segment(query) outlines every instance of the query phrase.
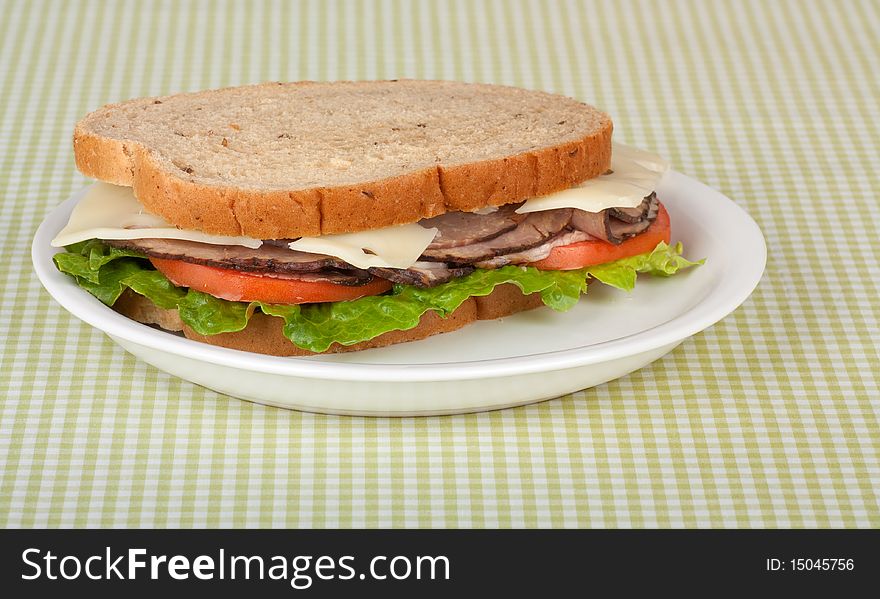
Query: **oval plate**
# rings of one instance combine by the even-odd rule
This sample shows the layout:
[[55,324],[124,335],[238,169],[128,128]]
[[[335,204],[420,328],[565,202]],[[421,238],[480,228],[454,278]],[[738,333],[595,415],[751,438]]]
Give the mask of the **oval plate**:
[[447,414],[497,409],[553,398],[612,380],[651,363],[687,338],[709,327],[737,308],[757,286],[766,264],[766,245],[757,224],[728,197],[678,172],[668,172],[657,191],[672,217],[674,240],[682,241],[689,259],[707,258],[705,264],[668,278],[642,277],[631,295],[602,285],[590,285],[590,293],[574,309],[562,314],[543,308],[493,321],[481,321],[451,333],[409,343],[358,352],[303,358],[280,358],[211,346],[146,326],[118,314],[77,286],[72,278],[57,271],[50,257],[58,251],[48,243],[66,223],[73,207],[84,193],[80,191],[53,211],[39,227],[31,251],[37,276],[56,301],[78,318],[103,331],[130,353],[166,372],[225,394],[269,405],[323,413],[391,416]]

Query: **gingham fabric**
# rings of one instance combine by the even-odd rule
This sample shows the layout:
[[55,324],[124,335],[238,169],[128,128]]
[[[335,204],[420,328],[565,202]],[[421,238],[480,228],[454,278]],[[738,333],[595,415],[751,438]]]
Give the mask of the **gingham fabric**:
[[[880,7],[877,2],[576,2],[126,2],[63,2],[28,0],[0,6],[0,402],[0,525],[7,527],[352,527],[877,527],[880,446],[878,374],[878,140],[880,136]],[[614,115],[616,139],[659,151],[681,170],[728,194],[759,222],[769,245],[769,263],[761,286],[739,310],[651,366],[612,383],[537,405],[492,413],[416,419],[373,419],[311,415],[250,404],[183,382],[134,359],[100,333],[67,314],[44,293],[30,267],[29,243],[41,218],[87,181],[74,168],[70,139],[76,119],[105,103],[132,97],[270,80],[392,78],[398,77],[487,81],[561,92],[596,104]]]

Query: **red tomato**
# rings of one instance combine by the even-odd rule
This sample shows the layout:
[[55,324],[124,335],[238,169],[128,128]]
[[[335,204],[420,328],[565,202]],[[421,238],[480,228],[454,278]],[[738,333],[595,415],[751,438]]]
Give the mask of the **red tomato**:
[[669,216],[664,206],[660,204],[658,215],[653,223],[644,232],[617,245],[600,240],[591,240],[567,245],[554,248],[548,257],[530,265],[543,270],[571,270],[605,263],[632,256],[650,252],[662,241],[670,243],[670,221]]
[[364,285],[350,286],[326,282],[315,282],[273,277],[190,263],[182,261],[152,258],[151,263],[175,285],[192,288],[219,298],[234,301],[256,301],[279,304],[294,304],[345,301],[382,293],[390,289],[392,285],[390,281],[376,278]]

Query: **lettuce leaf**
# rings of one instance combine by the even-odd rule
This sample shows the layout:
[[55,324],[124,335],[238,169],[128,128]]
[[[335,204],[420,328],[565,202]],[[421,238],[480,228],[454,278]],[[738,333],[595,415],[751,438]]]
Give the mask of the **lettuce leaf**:
[[703,264],[705,260],[689,261],[682,256],[683,247],[680,242],[671,247],[664,242],[660,242],[652,252],[622,259],[612,262],[587,268],[585,273],[606,284],[627,291],[632,291],[635,286],[637,273],[642,273],[658,276],[668,277],[685,268]]
[[260,305],[261,311],[285,319],[284,334],[298,346],[317,352],[325,351],[333,342],[348,345],[371,339],[385,332],[410,329],[416,326],[424,313],[432,309],[445,318],[470,297],[489,295],[498,284],[513,283],[526,294],[540,292],[545,303],[556,310],[566,310],[576,303],[581,293],[586,292],[586,277],[580,271],[556,272],[542,271],[529,267],[508,266],[495,270],[480,270],[459,279],[427,289],[397,284],[390,295],[373,296],[351,301],[302,305]]
[[106,255],[106,261],[99,258],[93,262],[91,258],[91,248],[82,246],[82,253],[69,252],[56,254],[53,259],[59,270],[74,276],[78,284],[108,306],[112,306],[128,285],[125,282],[129,277],[144,270],[142,261],[131,258],[127,253],[111,257]]
[[445,318],[470,297],[488,295],[499,285],[507,283],[515,285],[525,294],[540,293],[543,302],[552,309],[562,311],[572,308],[586,291],[589,276],[622,290],[631,291],[635,285],[638,272],[664,277],[704,261],[692,262],[682,257],[681,243],[671,247],[661,242],[652,252],[601,265],[568,271],[542,271],[532,267],[508,266],[493,270],[479,269],[467,276],[428,289],[396,284],[388,294],[340,302],[297,305],[282,305],[226,301],[194,290],[176,287],[150,264],[143,256],[131,251],[114,249],[96,239],[67,247],[68,252],[56,254],[53,258],[58,269],[75,277],[80,286],[111,307],[126,287],[144,296],[162,308],[178,310],[182,321],[200,334],[207,335],[243,330],[255,309],[284,319],[283,334],[299,347],[316,352],[326,351],[333,343],[349,345],[368,340],[391,330],[405,330],[415,327],[424,313],[431,309]]
[[148,270],[143,268],[125,278],[124,283],[133,291],[148,298],[161,308],[168,309],[179,309],[187,296],[191,293],[201,295],[206,295],[196,291],[179,288],[172,283],[160,272],[156,270]]
[[256,307],[257,303],[233,302],[217,298],[208,294],[189,289],[184,297],[179,301],[178,308],[181,319],[194,330],[203,335],[210,335],[228,332],[240,331],[246,327],[251,315]]

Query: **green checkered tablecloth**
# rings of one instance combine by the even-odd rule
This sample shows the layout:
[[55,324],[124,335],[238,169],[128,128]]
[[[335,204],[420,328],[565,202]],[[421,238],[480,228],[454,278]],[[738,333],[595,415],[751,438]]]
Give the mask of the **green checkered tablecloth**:
[[[843,1],[437,2],[71,2],[34,0],[4,2],[0,8],[0,407],[0,527],[224,526],[635,527],[874,527],[880,526],[880,456],[878,195],[880,164],[880,3]],[[45,294],[30,267],[30,241],[42,217],[87,181],[73,168],[72,126],[86,111],[119,99],[267,80],[391,78],[398,77],[491,81],[559,92],[592,102],[614,115],[617,139],[658,151],[682,171],[720,190],[747,209],[763,229],[770,249],[767,273],[755,293],[738,311],[652,365],[620,380],[539,405],[484,414],[417,419],[367,419],[304,414],[240,402],[171,377],[133,358],[100,333],[67,314]]]

